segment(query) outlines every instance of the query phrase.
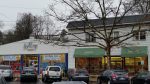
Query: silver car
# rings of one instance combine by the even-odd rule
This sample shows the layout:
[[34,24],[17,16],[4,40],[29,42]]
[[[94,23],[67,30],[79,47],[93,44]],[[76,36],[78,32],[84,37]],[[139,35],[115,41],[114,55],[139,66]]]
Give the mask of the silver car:
[[0,84],[7,84],[7,83],[3,77],[1,75],[0,77]]
[[11,67],[12,66],[6,65],[0,65],[0,75],[6,79],[7,80],[12,80],[13,78],[13,71]]

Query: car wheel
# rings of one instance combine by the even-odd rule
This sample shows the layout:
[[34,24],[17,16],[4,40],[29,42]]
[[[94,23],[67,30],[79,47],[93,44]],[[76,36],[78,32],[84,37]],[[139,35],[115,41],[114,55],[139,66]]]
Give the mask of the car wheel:
[[37,82],[37,79],[35,77],[34,82]]
[[134,84],[133,80],[131,80],[130,83],[133,84]]
[[47,79],[44,75],[44,82],[47,82]]
[[63,78],[59,78],[58,81],[61,81],[62,79]]
[[101,84],[101,81],[99,77],[97,80],[97,84]]
[[109,84],[113,84],[110,80],[106,83]]
[[23,79],[21,77],[20,82],[23,82]]
[[13,77],[11,77],[11,81],[13,81]]
[[42,80],[44,83],[44,78],[42,76]]

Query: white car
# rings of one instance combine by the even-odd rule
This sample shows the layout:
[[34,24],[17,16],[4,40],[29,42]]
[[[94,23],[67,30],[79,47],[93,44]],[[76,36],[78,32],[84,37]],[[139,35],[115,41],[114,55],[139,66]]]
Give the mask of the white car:
[[46,68],[42,73],[42,81],[45,82],[50,79],[50,80],[55,81],[61,81],[62,79],[62,70],[60,66],[47,66]]
[[0,75],[6,79],[12,80],[13,78],[13,71],[11,67],[12,66],[6,65],[0,65]]

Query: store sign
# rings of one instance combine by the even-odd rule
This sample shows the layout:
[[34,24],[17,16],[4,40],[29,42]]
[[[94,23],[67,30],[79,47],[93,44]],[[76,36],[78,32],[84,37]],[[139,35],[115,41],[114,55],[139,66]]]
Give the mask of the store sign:
[[141,65],[144,65],[144,61],[141,61]]
[[3,60],[6,61],[16,61],[17,60],[17,56],[3,56]]
[[34,44],[33,42],[29,42],[24,44],[24,49],[29,51],[33,51],[37,49],[37,44]]
[[45,57],[44,55],[44,60],[61,60],[60,55],[46,55]]

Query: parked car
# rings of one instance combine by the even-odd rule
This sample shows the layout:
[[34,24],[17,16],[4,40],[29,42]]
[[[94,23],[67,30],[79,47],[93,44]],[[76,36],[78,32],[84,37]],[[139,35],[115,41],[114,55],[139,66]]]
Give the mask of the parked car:
[[89,74],[87,70],[85,69],[77,69],[79,70],[75,70],[75,72],[70,76],[70,80],[73,81],[83,81],[87,83],[89,83]]
[[0,75],[0,84],[7,84],[7,82],[6,82],[4,77]]
[[6,65],[0,65],[0,72],[1,76],[2,76],[7,80],[12,80],[13,78],[13,71],[11,67],[12,66]]
[[142,72],[137,73],[133,78],[132,76],[131,83],[132,84],[150,84],[150,72],[146,71]]
[[50,79],[52,81],[61,81],[62,79],[62,70],[60,66],[47,66],[45,70],[43,71],[42,72],[42,81],[45,82],[49,80]]
[[21,73],[20,79],[21,83],[23,81],[27,81],[25,80],[29,81],[27,80],[34,81],[36,82],[37,80],[37,74],[34,68],[29,67],[25,67],[25,69],[24,67]]
[[69,81],[73,80],[72,79],[72,77],[75,73],[75,69],[71,68],[73,69],[68,69],[68,72],[67,73]]
[[82,81],[63,81],[61,82],[54,82],[51,84],[88,84]]
[[123,83],[127,84],[131,83],[130,82],[128,75],[128,72],[124,70],[118,69],[116,70],[106,70],[103,72],[102,73],[97,79],[97,84],[103,84],[101,83],[112,84],[116,83],[123,84],[121,83],[125,84]]

